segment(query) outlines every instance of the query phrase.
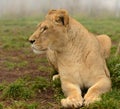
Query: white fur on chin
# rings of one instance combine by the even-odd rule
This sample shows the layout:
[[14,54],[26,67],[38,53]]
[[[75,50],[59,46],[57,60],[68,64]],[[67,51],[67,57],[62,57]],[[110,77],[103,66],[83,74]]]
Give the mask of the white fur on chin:
[[40,51],[33,49],[33,52],[36,54],[45,54],[46,51]]

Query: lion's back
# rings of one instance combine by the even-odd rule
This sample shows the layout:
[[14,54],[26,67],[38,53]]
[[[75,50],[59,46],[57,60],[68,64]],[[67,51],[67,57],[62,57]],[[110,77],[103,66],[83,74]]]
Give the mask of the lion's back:
[[99,42],[101,47],[101,51],[104,57],[107,58],[108,58],[110,54],[110,50],[112,45],[111,40],[109,36],[102,34],[104,35],[98,35],[97,38]]

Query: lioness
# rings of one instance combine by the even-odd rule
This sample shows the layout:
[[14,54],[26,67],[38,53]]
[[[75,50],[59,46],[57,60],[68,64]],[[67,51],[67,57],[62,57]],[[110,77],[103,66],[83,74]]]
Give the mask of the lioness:
[[[37,29],[29,39],[29,40],[32,44],[32,48],[34,52],[40,54],[47,53],[47,56],[50,62],[56,70],[58,70],[60,77],[62,89],[66,98],[61,100],[61,103],[63,107],[72,107],[76,108],[80,107],[84,104],[85,105],[89,105],[89,104],[94,102],[100,100],[100,95],[110,90],[111,88],[111,84],[110,75],[108,69],[106,65],[104,53],[103,54],[104,50],[106,55],[106,50],[110,50],[110,43],[108,48],[106,47],[106,49],[102,49],[102,46],[107,46],[107,45],[101,43],[101,39],[103,38],[97,38],[92,34],[78,22],[74,19],[69,16],[67,11],[62,9],[58,9],[60,10],[52,10],[48,12],[44,21],[39,24]],[[88,90],[84,97],[82,97],[82,93],[81,89],[83,89],[84,88],[88,88]],[[110,41],[107,42],[111,43]]]

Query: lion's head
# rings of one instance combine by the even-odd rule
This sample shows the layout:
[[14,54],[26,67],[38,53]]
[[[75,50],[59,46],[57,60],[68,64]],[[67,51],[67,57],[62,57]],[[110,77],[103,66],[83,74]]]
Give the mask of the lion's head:
[[29,40],[32,44],[32,48],[34,52],[40,54],[46,52],[48,48],[55,50],[58,50],[66,44],[68,39],[67,38],[67,26],[69,21],[69,17],[67,12],[65,10],[59,9],[61,10],[53,10],[49,11],[47,15],[46,16],[45,20],[41,22],[38,26],[36,31],[30,36]]

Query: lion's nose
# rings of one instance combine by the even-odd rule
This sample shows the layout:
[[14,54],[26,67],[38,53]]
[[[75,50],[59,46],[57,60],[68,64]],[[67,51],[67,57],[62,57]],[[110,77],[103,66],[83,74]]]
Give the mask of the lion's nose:
[[35,41],[36,40],[29,40],[29,41],[32,45]]

